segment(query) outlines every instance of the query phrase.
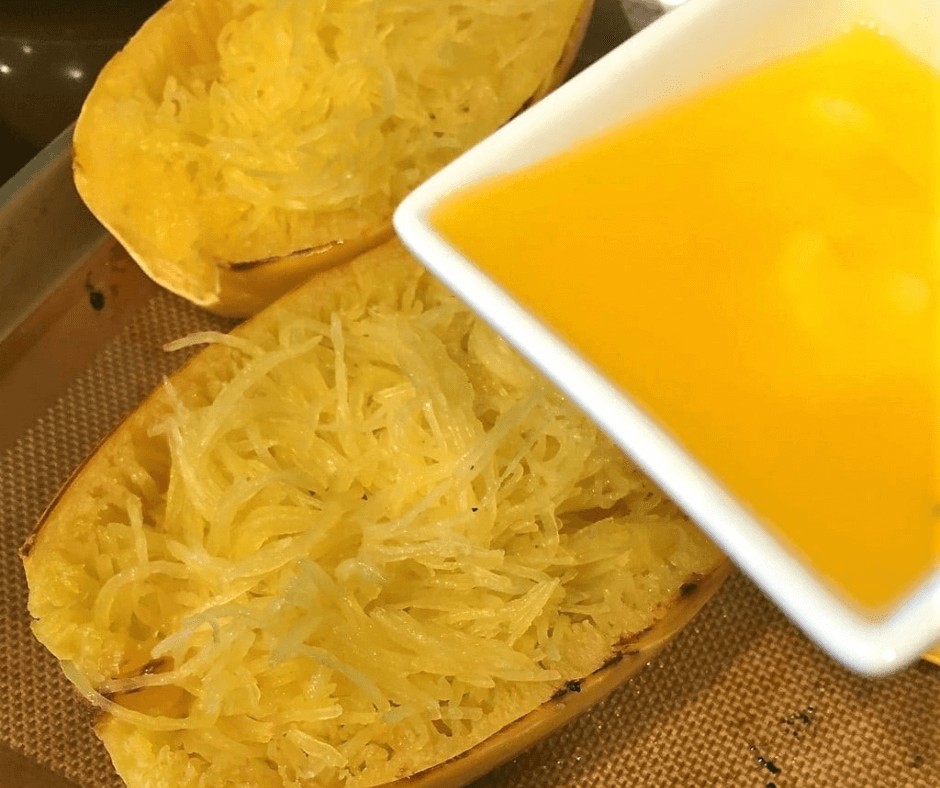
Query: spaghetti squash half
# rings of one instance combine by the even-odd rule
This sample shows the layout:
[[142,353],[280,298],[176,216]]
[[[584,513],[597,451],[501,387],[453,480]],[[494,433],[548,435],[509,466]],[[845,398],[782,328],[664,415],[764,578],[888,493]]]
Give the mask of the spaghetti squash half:
[[558,81],[570,65],[589,18],[590,0],[170,0],[103,69],[84,105],[74,133],[74,182],[87,205],[153,279],[176,293],[217,312],[239,316],[255,312],[317,269],[350,257],[390,237],[392,210],[406,193],[440,167],[491,132]]
[[92,456],[57,501],[24,554],[35,634],[59,659],[70,679],[103,713],[98,732],[129,786],[365,786],[386,783],[435,766],[465,752],[619,655],[722,559],[706,538],[595,426],[393,241],[344,266],[323,273],[229,335],[196,335],[180,342],[212,344],[152,395]]

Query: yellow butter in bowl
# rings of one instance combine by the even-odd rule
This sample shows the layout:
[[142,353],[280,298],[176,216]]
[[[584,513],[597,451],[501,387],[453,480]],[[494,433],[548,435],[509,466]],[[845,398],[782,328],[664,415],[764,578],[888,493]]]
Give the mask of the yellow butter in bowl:
[[843,594],[865,611],[882,611],[920,584],[937,565],[937,263],[939,77],[935,70],[871,27],[858,26],[826,42],[642,117],[535,167],[483,183],[442,202],[430,219],[443,236],[649,413],[696,460]]

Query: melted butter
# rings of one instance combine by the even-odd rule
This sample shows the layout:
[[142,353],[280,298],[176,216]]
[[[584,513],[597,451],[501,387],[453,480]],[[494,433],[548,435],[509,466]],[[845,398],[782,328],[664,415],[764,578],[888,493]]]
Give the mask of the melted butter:
[[467,190],[444,203],[431,219],[444,236],[551,327],[644,408],[740,500],[843,592],[867,608],[880,608],[898,599],[938,564],[938,354],[937,273],[940,262],[940,121],[940,75],[891,40],[861,26],[833,40],[656,112],[541,165]]

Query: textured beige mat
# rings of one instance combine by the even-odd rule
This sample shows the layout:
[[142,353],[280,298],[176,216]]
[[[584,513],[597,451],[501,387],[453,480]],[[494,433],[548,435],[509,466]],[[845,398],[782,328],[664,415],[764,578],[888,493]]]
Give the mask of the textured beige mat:
[[[580,786],[794,786],[940,787],[940,668],[921,663],[885,681],[860,679],[837,667],[788,624],[747,580],[737,574],[684,634],[642,674],[587,715],[480,782],[478,788]],[[33,763],[82,786],[118,786],[106,756],[90,729],[90,717],[51,659],[29,636],[24,577],[16,552],[49,500],[82,458],[182,357],[161,352],[162,343],[196,329],[225,326],[166,293],[155,293],[56,400],[0,457],[0,766],[0,785],[21,785],[23,763]],[[82,317],[79,313],[71,341],[81,343]],[[0,418],[17,418],[8,408]]]

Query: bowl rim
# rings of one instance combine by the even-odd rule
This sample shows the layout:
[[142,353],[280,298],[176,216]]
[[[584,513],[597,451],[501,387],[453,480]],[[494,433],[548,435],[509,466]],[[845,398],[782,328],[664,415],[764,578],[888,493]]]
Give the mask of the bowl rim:
[[[482,178],[523,168],[602,130],[618,120],[604,98],[646,69],[665,64],[664,58],[683,47],[688,51],[707,34],[720,37],[741,34],[784,7],[807,6],[817,0],[699,0],[683,5],[640,32],[425,182],[406,198],[395,213],[394,224],[401,239],[421,261],[567,393],[688,512],[718,544],[808,636],[839,662],[864,675],[885,675],[906,666],[940,640],[940,567],[935,568],[901,599],[879,614],[865,613],[837,592],[737,501],[640,408],[441,237],[430,224],[429,213],[441,199]],[[662,97],[638,103],[637,112]],[[829,5],[848,5],[851,0],[830,0]]]

